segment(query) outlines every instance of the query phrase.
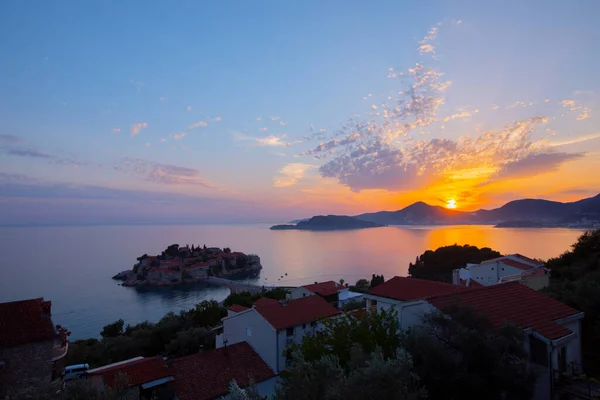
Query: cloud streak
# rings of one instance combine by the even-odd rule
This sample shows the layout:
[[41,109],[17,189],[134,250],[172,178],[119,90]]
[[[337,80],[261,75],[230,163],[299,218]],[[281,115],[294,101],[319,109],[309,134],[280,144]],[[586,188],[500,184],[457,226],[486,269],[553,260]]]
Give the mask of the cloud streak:
[[133,124],[130,131],[131,135],[131,136],[135,136],[139,134],[141,130],[147,128],[148,126],[146,122],[141,122],[139,123]]
[[279,172],[278,176],[275,177],[274,182],[274,186],[279,188],[292,186],[298,183],[305,175],[308,170],[315,168],[315,166],[310,164],[302,163],[291,163],[284,166]]
[[203,121],[199,121],[190,125],[189,124],[189,129],[194,129],[198,127],[205,127],[209,124],[207,122]]
[[178,166],[170,164],[159,163],[141,159],[126,159],[120,164],[113,166],[114,170],[122,173],[135,175],[147,181],[163,185],[186,186],[200,186],[213,189],[217,187],[215,184],[203,178],[198,170],[191,168]]

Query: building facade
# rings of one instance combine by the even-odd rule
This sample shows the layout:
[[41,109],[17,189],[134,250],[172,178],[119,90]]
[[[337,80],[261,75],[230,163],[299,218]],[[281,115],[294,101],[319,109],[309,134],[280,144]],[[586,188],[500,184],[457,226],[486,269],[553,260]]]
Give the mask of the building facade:
[[0,397],[10,394],[17,395],[22,390],[34,385],[47,383],[62,376],[64,368],[64,359],[68,350],[68,331],[60,326],[54,326],[51,317],[51,302],[40,298],[34,299],[4,303],[0,303]]

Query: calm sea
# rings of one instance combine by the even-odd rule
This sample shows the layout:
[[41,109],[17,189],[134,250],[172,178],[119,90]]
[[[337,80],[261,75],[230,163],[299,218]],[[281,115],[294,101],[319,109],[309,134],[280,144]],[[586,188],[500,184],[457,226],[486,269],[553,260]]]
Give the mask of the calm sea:
[[116,273],[131,268],[140,254],[156,254],[172,243],[228,247],[236,251],[259,254],[264,269],[257,281],[263,284],[299,285],[316,281],[341,278],[352,283],[361,278],[383,273],[386,279],[395,275],[407,276],[408,264],[425,250],[456,243],[490,247],[504,253],[518,252],[531,257],[546,259],[565,252],[582,231],[568,229],[499,229],[487,226],[395,227],[336,232],[270,231],[268,225],[220,226],[198,225],[176,226],[151,226],[28,227],[0,227],[0,302],[37,297],[53,300],[53,322],[63,324],[73,331],[72,339],[98,337],[103,326],[122,317],[127,323],[159,320],[166,312],[187,309],[205,299],[223,300],[229,292],[225,288],[197,286],[150,289],[125,288],[110,278]]

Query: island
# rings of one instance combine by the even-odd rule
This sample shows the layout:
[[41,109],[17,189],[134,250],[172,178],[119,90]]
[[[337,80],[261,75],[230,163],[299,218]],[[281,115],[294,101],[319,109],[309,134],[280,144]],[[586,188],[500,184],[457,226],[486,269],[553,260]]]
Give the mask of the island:
[[269,229],[274,230],[304,230],[319,231],[342,230],[346,230],[370,228],[383,227],[384,225],[374,222],[361,220],[353,217],[346,216],[328,215],[326,216],[315,216],[306,220],[302,220],[295,224],[274,225]]
[[230,248],[224,248],[188,245],[181,247],[176,243],[167,247],[160,255],[152,256],[145,254],[137,258],[137,262],[132,269],[115,274],[112,279],[124,281],[123,286],[166,286],[187,283],[205,282],[209,276],[227,278],[238,278],[256,275],[262,268],[259,256],[251,254],[247,255],[241,252],[232,252]]

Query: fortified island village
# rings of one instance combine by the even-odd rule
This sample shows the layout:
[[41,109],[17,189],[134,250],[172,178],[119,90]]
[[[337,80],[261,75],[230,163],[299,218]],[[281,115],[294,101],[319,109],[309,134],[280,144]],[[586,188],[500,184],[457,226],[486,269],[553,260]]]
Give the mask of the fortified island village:
[[177,243],[169,246],[160,255],[154,256],[143,255],[137,258],[138,262],[129,270],[118,273],[112,279],[124,281],[122,286],[164,286],[191,283],[204,282],[211,276],[215,277],[228,278],[251,276],[257,274],[262,268],[259,256],[252,254],[247,255],[241,252],[233,252],[228,248],[191,246],[180,247]]

